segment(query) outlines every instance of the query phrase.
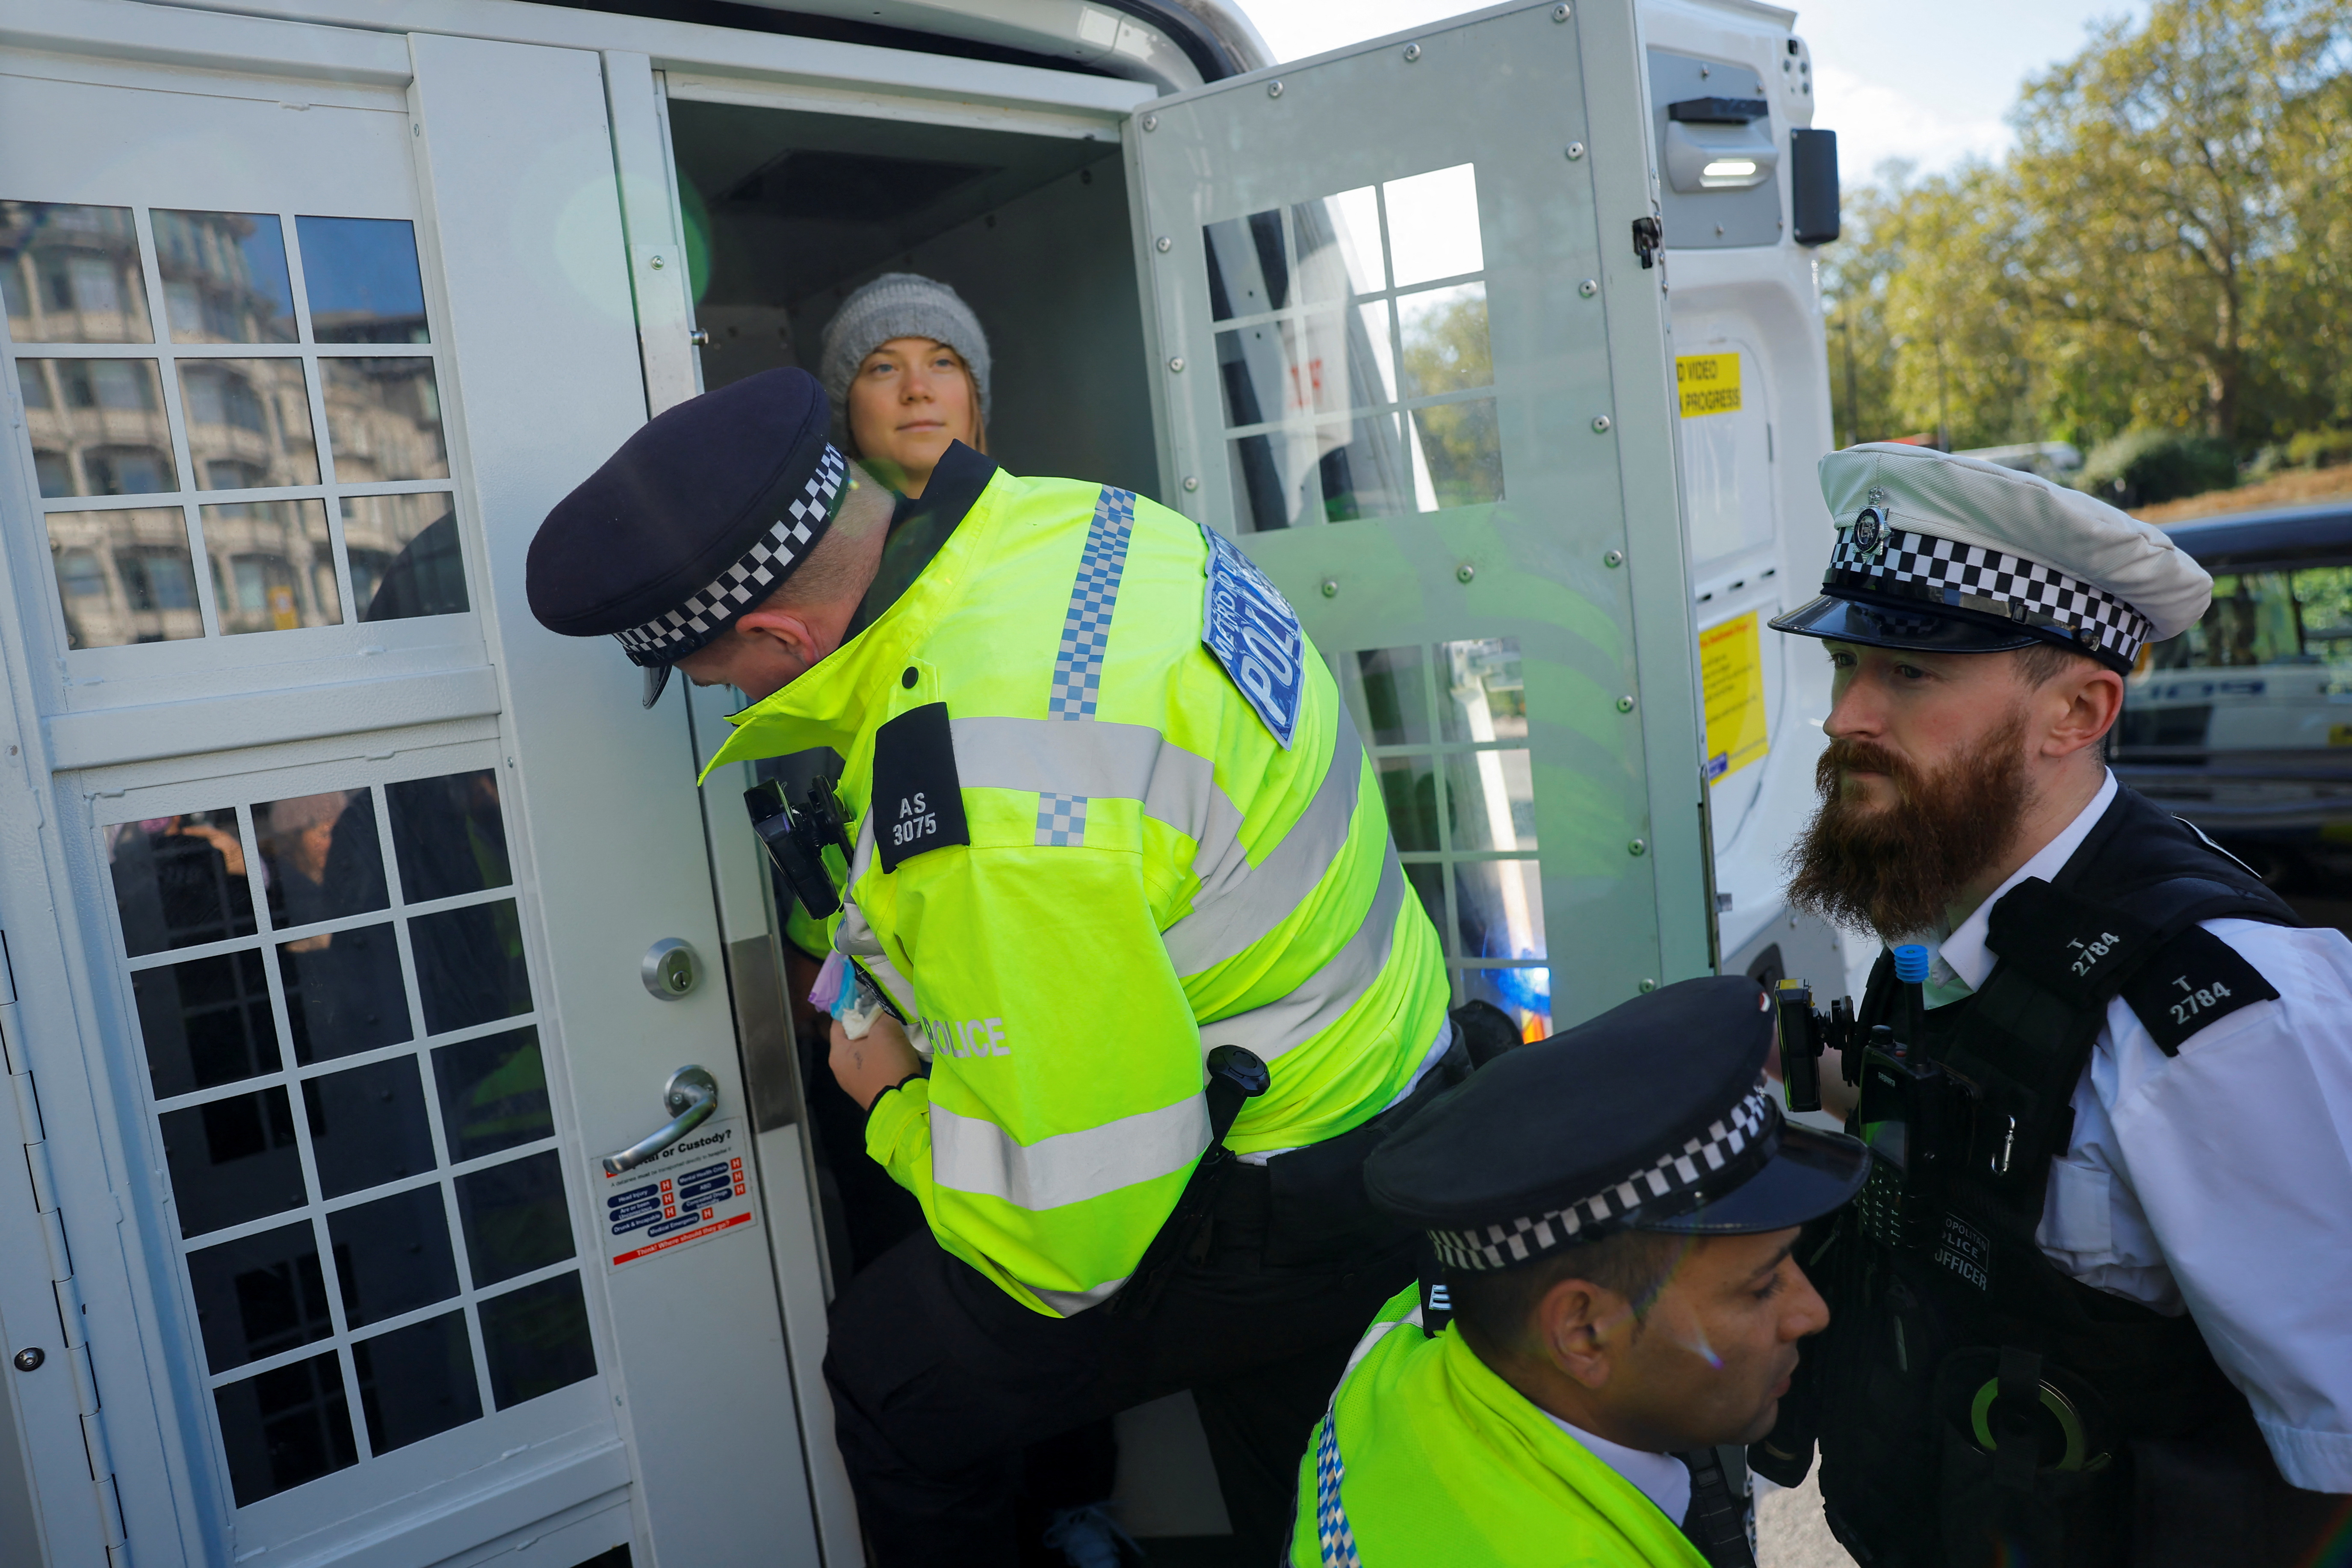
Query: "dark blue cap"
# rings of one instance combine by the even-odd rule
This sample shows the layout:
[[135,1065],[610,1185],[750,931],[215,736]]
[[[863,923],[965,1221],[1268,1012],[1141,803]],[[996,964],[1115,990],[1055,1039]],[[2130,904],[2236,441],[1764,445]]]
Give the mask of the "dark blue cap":
[[527,590],[531,610],[543,626],[564,636],[614,636],[634,662],[648,669],[647,706],[672,664],[710,643],[781,584],[823,537],[846,492],[845,462],[827,440],[830,409],[817,380],[797,368],[762,373],[682,403],[649,422],[547,515],[528,552]]
[[1630,1001],[1572,1029],[1499,1056],[1423,1110],[1377,1149],[1365,1166],[1366,1192],[1383,1212],[1427,1231],[1448,1268],[1486,1271],[1531,1262],[1559,1248],[1629,1228],[1708,1234],[1759,1233],[1795,1226],[1837,1209],[1862,1186],[1869,1154],[1856,1140],[1786,1122],[1764,1072],[1777,1027],[1776,1011],[1761,984],[1742,975],[1686,980]]

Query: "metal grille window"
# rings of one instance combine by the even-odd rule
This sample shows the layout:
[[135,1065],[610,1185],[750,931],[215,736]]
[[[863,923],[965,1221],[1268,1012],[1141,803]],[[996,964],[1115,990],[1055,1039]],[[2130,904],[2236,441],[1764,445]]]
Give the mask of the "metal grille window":
[[594,1375],[595,1366],[525,957],[496,772],[485,768],[122,823],[101,828],[191,1300],[232,1487],[240,1507]]
[[1465,163],[1205,226],[1204,244],[1227,453],[1239,521],[1250,531],[1482,505],[1502,500],[1503,481],[1475,166]]
[[303,629],[467,611],[470,604],[455,538],[454,499],[436,362],[412,224],[394,220],[0,201],[0,288],[68,646],[76,648]]
[[1360,651],[1338,657],[1342,687],[1375,763],[1391,829],[1405,871],[1440,932],[1457,1003],[1480,997],[1502,1006],[1530,1039],[1550,1034],[1549,981],[1534,806],[1534,782],[1518,646],[1513,638],[1492,638]]

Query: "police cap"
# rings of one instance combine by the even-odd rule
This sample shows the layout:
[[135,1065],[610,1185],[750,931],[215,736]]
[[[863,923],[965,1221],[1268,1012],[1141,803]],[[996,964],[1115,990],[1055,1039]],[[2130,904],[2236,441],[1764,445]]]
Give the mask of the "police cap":
[[1858,1141],[1785,1121],[1763,1070],[1774,1039],[1776,1013],[1759,983],[1739,975],[1687,980],[1636,998],[1579,1026],[1496,1058],[1437,1100],[1380,1145],[1365,1165],[1365,1188],[1377,1207],[1428,1232],[1444,1264],[1467,1271],[1506,1268],[1627,1228],[1709,1235],[1756,1233],[1792,1226],[1835,1210],[1861,1188],[1870,1156]]
[[609,459],[551,510],[538,531],[528,555],[527,593],[533,614],[548,629],[571,637],[611,635],[646,673],[645,702],[650,708],[676,662],[709,644],[785,579],[824,536],[847,491],[845,459],[827,441],[830,410],[817,381],[803,370],[781,369],[754,375],[677,405],[637,429]]
[[1873,443],[1827,454],[1819,461],[1820,484],[1838,533],[1821,596],[1771,622],[1777,630],[1847,642],[1928,652],[1990,652],[2047,643],[2084,652],[2117,672],[2128,672],[2143,645],[2174,636],[2197,621],[2210,602],[2211,579],[2165,531],[2085,494],[1998,464],[1899,443]]

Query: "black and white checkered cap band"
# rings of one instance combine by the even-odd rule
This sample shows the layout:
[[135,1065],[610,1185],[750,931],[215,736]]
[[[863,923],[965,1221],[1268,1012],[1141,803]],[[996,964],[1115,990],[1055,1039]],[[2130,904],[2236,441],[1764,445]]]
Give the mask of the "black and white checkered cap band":
[[2152,623],[2119,598],[2056,569],[2019,556],[1906,530],[1884,529],[1877,548],[1865,552],[1856,542],[1870,531],[1850,524],[1841,529],[1823,588],[1860,589],[1923,599],[2063,634],[2076,643],[2129,664],[2153,633]]
[[793,498],[764,535],[738,561],[674,610],[637,626],[614,634],[634,663],[647,667],[670,664],[711,642],[741,612],[764,596],[787,574],[823,532],[844,486],[846,460],[828,443],[802,494]]
[[[1780,1113],[1765,1079],[1759,1079],[1754,1089],[1701,1133],[1675,1151],[1595,1194],[1557,1210],[1465,1230],[1431,1230],[1429,1234],[1441,1260],[1447,1268],[1482,1271],[1506,1268],[1532,1260],[1574,1241],[1582,1232],[1671,1199],[1687,1200],[1727,1177],[1743,1181],[1780,1126]],[[1685,1204],[1671,1205],[1679,1214]]]

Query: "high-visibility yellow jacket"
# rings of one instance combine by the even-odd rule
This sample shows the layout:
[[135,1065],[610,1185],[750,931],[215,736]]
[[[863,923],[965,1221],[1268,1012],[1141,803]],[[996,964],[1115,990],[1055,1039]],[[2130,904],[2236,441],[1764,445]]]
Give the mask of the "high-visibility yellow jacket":
[[[1339,1134],[1375,1115],[1405,1090],[1445,1029],[1446,984],[1435,931],[1401,873],[1376,779],[1329,671],[1305,644],[1296,731],[1286,749],[1202,640],[1209,548],[1198,524],[1127,491],[999,472],[895,605],[790,686],[742,712],[712,765],[830,745],[846,758],[838,793],[858,818],[845,910],[832,936],[919,1031],[931,1075],[877,1100],[866,1127],[867,1152],[918,1197],[940,1243],[1037,1310],[1066,1315],[1106,1300],[1132,1271],[1209,1142],[1202,1058],[1217,1044],[1244,1045],[1268,1063],[1273,1088],[1247,1106],[1226,1142],[1237,1152],[1286,1150]],[[878,730],[943,702],[969,843],[922,847],[944,836],[934,767],[908,781],[875,778]],[[916,849],[887,871],[889,847]]]
[[1420,1327],[1418,1287],[1410,1287],[1386,1303],[1356,1352],[1302,1462],[1290,1561],[1294,1568],[1706,1568],[1706,1558],[1654,1502],[1482,1363],[1453,1325],[1431,1338]]

